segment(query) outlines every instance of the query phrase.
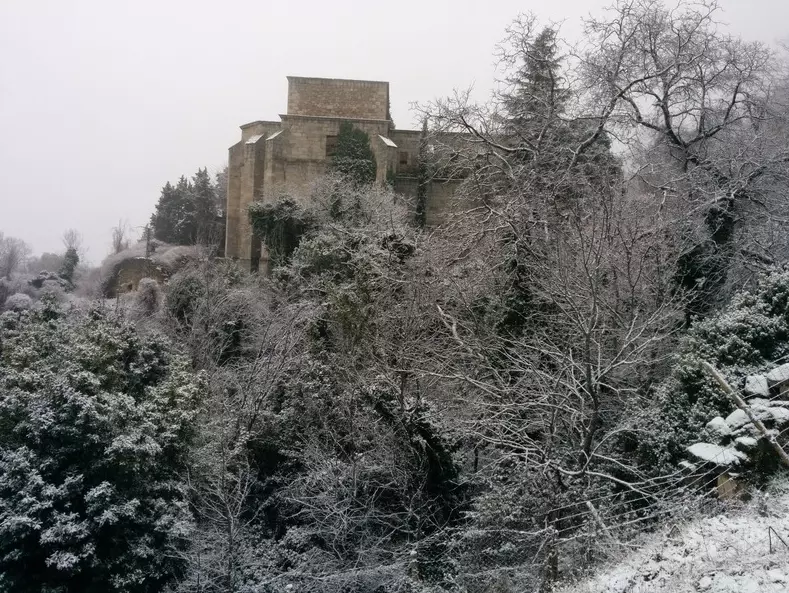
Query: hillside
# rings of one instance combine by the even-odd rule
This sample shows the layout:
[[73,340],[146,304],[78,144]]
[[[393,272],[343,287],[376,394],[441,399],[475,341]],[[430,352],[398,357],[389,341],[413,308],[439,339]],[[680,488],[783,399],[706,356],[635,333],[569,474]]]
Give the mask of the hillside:
[[789,589],[789,485],[785,480],[763,493],[759,492],[747,506],[723,509],[712,515],[698,517],[683,525],[680,517],[647,539],[634,551],[586,580],[559,589],[556,593],[678,593],[702,591],[708,593],[783,593]]

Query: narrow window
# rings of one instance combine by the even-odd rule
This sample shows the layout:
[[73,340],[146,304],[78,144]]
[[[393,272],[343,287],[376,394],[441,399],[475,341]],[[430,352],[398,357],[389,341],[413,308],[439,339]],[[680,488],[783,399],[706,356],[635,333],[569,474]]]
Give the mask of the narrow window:
[[326,136],[326,158],[333,157],[336,151],[337,141],[337,136]]
[[408,159],[409,153],[402,150],[399,154],[399,164],[402,165],[407,166],[408,164]]

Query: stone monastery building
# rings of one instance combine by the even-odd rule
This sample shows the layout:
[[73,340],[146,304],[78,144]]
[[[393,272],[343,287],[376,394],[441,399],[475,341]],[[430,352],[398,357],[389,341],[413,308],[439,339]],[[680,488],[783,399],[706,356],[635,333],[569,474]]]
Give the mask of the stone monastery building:
[[[284,191],[300,191],[323,174],[334,150],[340,124],[347,121],[369,134],[377,165],[376,182],[383,183],[390,171],[394,174],[396,192],[415,197],[417,186],[417,161],[421,132],[395,129],[389,113],[389,82],[315,78],[288,77],[287,113],[279,116],[280,121],[255,121],[241,126],[241,141],[229,148],[229,173],[226,212],[227,219],[225,257],[237,259],[246,269],[257,269],[261,251],[259,241],[253,236],[247,213],[248,206],[254,200],[270,199]],[[426,208],[426,223],[435,224],[457,185],[451,182],[432,182],[428,189]]]

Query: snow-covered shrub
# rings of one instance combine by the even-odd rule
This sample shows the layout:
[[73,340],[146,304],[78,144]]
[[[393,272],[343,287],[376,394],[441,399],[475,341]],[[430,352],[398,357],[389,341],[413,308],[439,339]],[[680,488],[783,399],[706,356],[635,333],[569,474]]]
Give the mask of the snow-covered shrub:
[[708,361],[719,370],[733,387],[741,389],[747,376],[770,370],[776,362],[789,355],[789,272],[776,272],[762,278],[755,291],[741,293],[719,314],[694,324],[684,340],[671,378],[658,388],[655,399],[656,405],[643,416],[643,430],[636,436],[641,459],[658,472],[668,471],[686,455],[686,447],[706,438],[705,425],[716,416],[726,417],[733,409],[733,404],[701,366],[702,361]]
[[43,283],[40,292],[40,297],[43,301],[45,299],[54,303],[62,303],[66,298],[66,292],[61,283],[53,280],[48,280]]
[[11,311],[20,311],[30,309],[33,303],[31,297],[23,293],[16,293],[11,295],[5,300],[4,309]]
[[198,306],[198,302],[204,291],[204,279],[196,268],[188,268],[178,273],[168,281],[164,304],[167,314],[178,323],[189,324]]
[[141,317],[149,317],[153,315],[158,311],[161,298],[161,291],[158,283],[155,279],[149,278],[144,278],[140,280],[134,299],[135,313]]
[[0,558],[0,591],[122,592],[137,593],[159,591],[179,569],[178,550],[185,546],[192,521],[180,477],[184,472],[203,384],[186,359],[177,356],[163,337],[139,335],[133,327],[96,309],[83,313],[71,311],[67,317],[47,305],[22,316],[3,316],[0,326]]

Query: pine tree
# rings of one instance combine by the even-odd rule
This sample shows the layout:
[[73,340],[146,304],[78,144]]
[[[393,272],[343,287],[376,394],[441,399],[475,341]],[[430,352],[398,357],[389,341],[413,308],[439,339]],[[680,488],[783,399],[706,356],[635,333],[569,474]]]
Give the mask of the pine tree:
[[223,224],[220,213],[217,209],[217,189],[206,169],[201,167],[190,181],[183,175],[174,188],[169,182],[164,186],[151,221],[155,239],[169,243],[185,245],[191,245],[200,242],[220,243],[223,238]]
[[568,90],[562,86],[564,81],[561,75],[561,61],[559,56],[555,29],[547,27],[525,48],[522,65],[510,81],[514,89],[504,96],[504,105],[508,115],[511,132],[520,135],[524,134],[527,130],[533,134],[538,134],[542,128],[563,112],[568,96]]

